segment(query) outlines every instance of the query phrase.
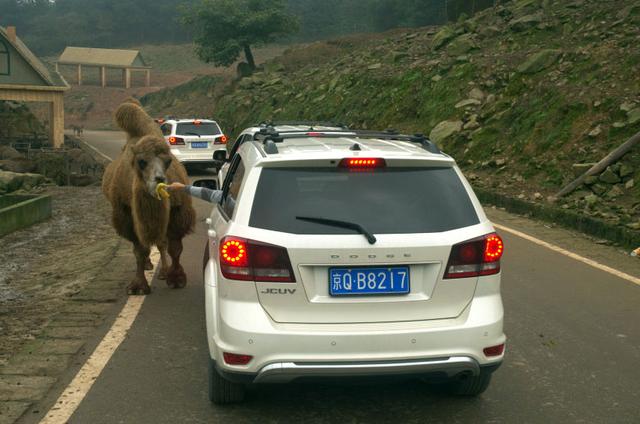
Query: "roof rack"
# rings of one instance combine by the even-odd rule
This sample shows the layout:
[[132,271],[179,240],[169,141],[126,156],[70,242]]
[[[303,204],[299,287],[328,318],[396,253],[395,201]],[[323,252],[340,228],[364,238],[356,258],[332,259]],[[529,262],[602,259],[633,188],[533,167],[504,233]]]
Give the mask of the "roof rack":
[[324,130],[316,132],[294,131],[284,131],[278,132],[271,125],[263,128],[254,136],[254,140],[261,142],[266,146],[269,144],[268,150],[273,151],[274,153],[264,150],[269,154],[273,154],[277,153],[277,144],[283,142],[287,139],[300,138],[340,138],[345,137],[365,139],[380,139],[384,140],[409,142],[414,144],[418,144],[425,150],[434,154],[442,154],[437,145],[422,134],[418,133],[413,135],[403,135],[394,130],[389,129],[385,131],[359,130]]
[[326,127],[332,127],[344,129],[349,129],[345,124],[335,122],[310,120],[304,121],[274,121],[270,120],[268,121],[264,121],[254,126],[257,127],[266,127],[289,126],[306,126],[312,129],[317,126]]

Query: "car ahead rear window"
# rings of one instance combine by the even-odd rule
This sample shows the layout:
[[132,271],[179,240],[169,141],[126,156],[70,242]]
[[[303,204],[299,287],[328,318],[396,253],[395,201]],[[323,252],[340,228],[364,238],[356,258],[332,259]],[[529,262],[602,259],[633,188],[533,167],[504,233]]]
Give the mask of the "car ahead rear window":
[[197,125],[192,123],[177,123],[176,135],[182,135],[186,136],[191,135],[204,136],[213,135],[217,135],[221,134],[221,131],[217,124],[213,123],[201,123]]
[[337,168],[266,168],[262,170],[250,218],[250,226],[265,229],[296,234],[353,234],[355,231],[296,219],[301,216],[353,222],[360,225],[373,234],[429,233],[446,231],[478,224],[479,219],[463,185],[453,168],[388,168],[367,172],[355,172]]

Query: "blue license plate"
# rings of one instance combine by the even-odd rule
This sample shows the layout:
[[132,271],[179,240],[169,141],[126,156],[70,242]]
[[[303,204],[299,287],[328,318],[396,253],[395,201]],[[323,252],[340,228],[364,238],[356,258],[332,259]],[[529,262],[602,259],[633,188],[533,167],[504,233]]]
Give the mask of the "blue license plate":
[[330,268],[329,273],[329,281],[330,295],[335,296],[362,295],[389,294],[406,294],[410,292],[409,267],[368,267],[366,268]]
[[208,142],[193,142],[192,144],[191,142],[191,147],[194,148],[208,148]]

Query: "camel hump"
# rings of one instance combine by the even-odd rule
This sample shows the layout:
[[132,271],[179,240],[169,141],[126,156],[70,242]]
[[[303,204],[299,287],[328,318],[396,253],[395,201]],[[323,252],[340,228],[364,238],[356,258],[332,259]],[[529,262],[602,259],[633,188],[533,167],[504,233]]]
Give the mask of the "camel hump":
[[129,100],[119,106],[115,113],[115,120],[118,126],[124,131],[128,133],[130,137],[141,137],[148,134],[154,130],[157,126],[148,114],[144,110],[137,101]]

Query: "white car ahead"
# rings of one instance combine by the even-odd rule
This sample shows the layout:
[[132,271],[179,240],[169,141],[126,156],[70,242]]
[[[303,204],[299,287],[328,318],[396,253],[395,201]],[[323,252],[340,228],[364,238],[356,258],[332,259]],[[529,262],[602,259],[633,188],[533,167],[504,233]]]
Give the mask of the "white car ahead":
[[455,161],[422,136],[404,136],[389,132],[353,131],[337,127],[264,127],[245,130],[238,141],[223,183],[223,199],[211,213],[204,267],[207,338],[210,351],[210,399],[217,404],[242,401],[246,385],[326,378],[394,376],[441,382],[455,394],[478,395],[488,387],[492,375],[504,358],[503,308],[500,291],[500,259],[505,248]]
[[216,121],[204,119],[170,119],[158,121],[166,141],[169,145],[172,153],[181,162],[187,164],[195,164],[212,167],[216,166],[213,156],[216,151],[226,151],[227,138]]

